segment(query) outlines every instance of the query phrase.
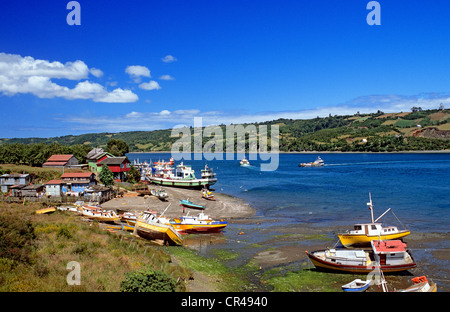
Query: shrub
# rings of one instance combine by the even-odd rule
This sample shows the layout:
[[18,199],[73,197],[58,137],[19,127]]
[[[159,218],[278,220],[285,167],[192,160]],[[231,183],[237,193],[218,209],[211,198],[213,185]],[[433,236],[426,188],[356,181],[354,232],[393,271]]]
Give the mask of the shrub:
[[150,268],[140,270],[127,273],[124,280],[120,283],[120,291],[123,292],[174,292],[176,288],[176,282],[170,277],[165,273],[161,271],[155,271]]

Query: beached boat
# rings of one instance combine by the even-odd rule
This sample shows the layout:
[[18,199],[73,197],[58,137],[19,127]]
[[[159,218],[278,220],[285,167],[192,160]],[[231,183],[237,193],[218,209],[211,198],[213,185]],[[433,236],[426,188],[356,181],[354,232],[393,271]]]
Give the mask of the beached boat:
[[195,204],[190,201],[186,199],[179,201],[180,205],[181,206],[183,207],[183,211],[184,213],[184,208],[189,208],[193,209],[202,210],[206,209],[206,207],[202,205]]
[[129,212],[127,211],[120,215],[121,219],[121,221],[123,221],[130,225],[134,226],[139,215],[137,212]]
[[304,163],[300,163],[299,166],[302,167],[317,167],[324,166],[324,162],[321,158],[320,155],[314,162]]
[[219,220],[221,221],[216,221],[211,218],[207,215],[202,212],[195,216],[189,216],[189,215],[178,218],[175,218],[169,222],[176,230],[182,233],[208,233],[219,232],[223,230],[227,225],[227,221]]
[[55,207],[49,207],[41,209],[40,209],[36,211],[36,214],[47,214],[52,213],[56,211]]
[[245,156],[244,157],[240,162],[240,166],[250,166],[250,162],[247,160]]
[[371,282],[372,281],[368,280],[364,281],[360,279],[356,279],[352,281],[351,282],[341,286],[344,292],[364,292],[370,286]]
[[164,186],[169,186],[187,188],[199,188],[208,187],[216,183],[217,179],[213,170],[206,165],[202,171],[200,179],[195,176],[195,172],[190,166],[180,163],[176,168],[175,173],[173,170],[175,169],[170,165],[164,162],[164,165],[155,165],[152,169],[152,173],[147,175],[146,178],[152,183]]
[[213,193],[210,190],[206,189],[202,189],[201,192],[201,198],[202,198],[215,201],[216,200]]
[[151,191],[151,195],[152,195],[163,201],[167,201],[169,196],[168,196],[167,192],[163,189],[158,190],[152,189]]
[[134,232],[141,237],[146,239],[153,240],[163,240],[165,245],[182,245],[183,239],[179,233],[169,224],[165,224],[166,220],[163,220],[150,211],[145,211],[138,217],[135,225]]
[[399,290],[399,292],[436,292],[437,290],[437,284],[432,281],[427,279],[425,275],[420,277],[416,277],[411,280],[414,282],[414,285],[402,290]]
[[119,221],[121,217],[117,215],[114,211],[110,210],[105,210],[99,207],[95,206],[91,206],[85,205],[86,206],[82,206],[81,214],[85,217],[91,220],[95,220],[95,221],[111,223],[112,222]]
[[321,250],[310,253],[305,252],[313,264],[319,269],[357,273],[369,273],[375,269],[378,268],[384,272],[395,272],[404,271],[416,267],[413,257],[406,248],[406,244],[399,240],[392,240],[384,241],[380,240],[371,242],[372,250],[356,249],[350,249],[342,248]]
[[406,236],[410,234],[410,230],[400,230],[394,226],[390,226],[386,227],[382,226],[382,223],[377,223],[377,221],[383,217],[387,212],[391,211],[391,207],[387,210],[378,218],[374,221],[373,210],[373,205],[370,193],[369,194],[369,198],[370,200],[367,204],[371,213],[371,223],[367,223],[355,224],[353,230],[349,230],[342,233],[338,233],[339,239],[342,245],[346,247],[351,246],[355,246],[370,245],[370,241],[379,239],[384,240],[388,240],[397,239]]

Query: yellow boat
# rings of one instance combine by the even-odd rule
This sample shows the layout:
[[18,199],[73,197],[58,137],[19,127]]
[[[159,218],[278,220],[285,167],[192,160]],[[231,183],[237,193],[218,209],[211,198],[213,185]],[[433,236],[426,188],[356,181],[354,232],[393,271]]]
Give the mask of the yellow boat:
[[338,234],[339,239],[342,245],[346,247],[358,245],[370,245],[371,240],[391,240],[400,238],[406,236],[410,234],[410,230],[400,230],[394,226],[383,227],[381,223],[377,223],[377,221],[392,209],[390,208],[386,211],[378,218],[374,221],[373,212],[373,205],[370,193],[369,194],[370,200],[367,204],[371,212],[372,223],[363,223],[354,225],[354,229]]
[[36,214],[43,214],[52,213],[56,211],[57,210],[53,207],[50,207],[46,208],[40,209],[36,211]]
[[189,216],[189,215],[178,218],[173,219],[170,223],[178,232],[183,233],[213,233],[222,231],[227,225],[227,221],[219,220],[221,221],[216,221],[212,219],[208,216],[201,212],[198,216]]
[[134,230],[136,234],[143,238],[151,240],[163,240],[164,244],[173,245],[182,245],[183,239],[179,233],[169,224],[165,224],[161,222],[157,216],[151,212],[147,211],[140,215],[136,221],[135,228]]

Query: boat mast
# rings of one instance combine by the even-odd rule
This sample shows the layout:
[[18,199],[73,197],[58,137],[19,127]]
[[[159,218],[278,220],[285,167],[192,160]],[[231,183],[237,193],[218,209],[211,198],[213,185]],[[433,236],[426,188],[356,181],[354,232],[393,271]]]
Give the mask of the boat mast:
[[369,191],[369,197],[370,201],[367,203],[367,207],[368,205],[371,212],[371,217],[372,223],[376,223],[374,222],[373,209],[373,205],[371,197],[371,193]]
[[392,209],[391,208],[387,209],[381,216],[380,214],[380,218],[379,216],[375,221],[376,222],[380,219],[388,212]]

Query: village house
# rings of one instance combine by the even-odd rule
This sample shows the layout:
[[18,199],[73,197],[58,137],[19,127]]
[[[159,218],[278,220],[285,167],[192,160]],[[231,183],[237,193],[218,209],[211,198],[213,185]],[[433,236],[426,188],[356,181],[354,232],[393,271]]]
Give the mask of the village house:
[[106,152],[101,148],[94,148],[87,154],[86,159],[88,163],[89,169],[90,171],[95,172],[95,173],[100,172],[101,167],[98,167],[97,164],[99,162],[106,158],[110,157],[114,157],[113,155],[107,152]]
[[11,187],[16,186],[25,186],[30,184],[32,179],[30,175],[28,174],[4,174],[0,176],[0,188],[2,193],[7,193],[9,192]]
[[114,176],[114,179],[119,179],[117,180],[123,181],[126,176],[126,173],[130,171],[131,167],[131,164],[127,157],[107,157],[97,163],[97,165],[100,169],[101,170],[101,167],[105,165],[109,167]]
[[21,196],[24,197],[40,197],[43,195],[44,189],[44,185],[41,185],[37,184],[35,185],[28,185],[22,188],[21,191]]
[[61,186],[61,190],[63,194],[68,195],[73,195],[77,196],[85,191],[85,189],[89,187],[97,184],[96,175],[91,172],[84,172],[80,173],[64,173],[61,177],[62,182]]
[[52,180],[45,183],[46,190],[45,191],[47,196],[58,197],[62,196],[61,189],[62,180]]
[[42,166],[42,167],[61,168],[67,168],[69,169],[74,168],[79,168],[79,163],[77,158],[73,155],[52,155]]

